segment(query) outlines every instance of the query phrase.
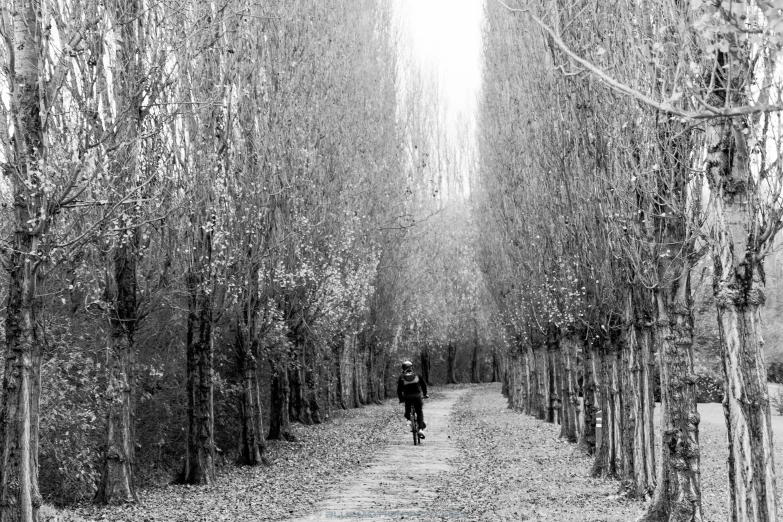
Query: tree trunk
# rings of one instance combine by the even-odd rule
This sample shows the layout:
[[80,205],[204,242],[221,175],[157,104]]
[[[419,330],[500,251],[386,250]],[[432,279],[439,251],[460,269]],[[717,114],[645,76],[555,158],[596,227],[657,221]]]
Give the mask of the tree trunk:
[[600,354],[600,406],[602,422],[602,434],[600,446],[596,448],[596,455],[591,474],[595,477],[620,477],[623,459],[621,440],[623,414],[619,386],[619,361],[620,351],[611,335],[602,335]]
[[515,371],[515,368],[518,363],[516,354],[512,354],[504,358],[504,364],[508,371],[504,372],[504,377],[501,391],[507,399],[509,409],[517,409],[517,375]]
[[549,421],[551,399],[550,394],[551,387],[550,380],[549,360],[546,345],[539,345],[538,349],[534,349],[534,355],[536,362],[537,384],[538,388],[537,393],[537,417],[542,420]]
[[476,384],[481,383],[481,373],[480,354],[480,350],[478,336],[475,334],[474,339],[473,352],[471,364],[471,382]]
[[430,376],[430,358],[428,348],[425,347],[420,353],[421,369],[421,373],[422,377],[427,385],[429,386],[431,385]]
[[255,337],[253,325],[243,325],[241,319],[237,324],[236,329],[235,350],[241,382],[241,387],[239,403],[240,427],[241,425],[238,464],[252,466],[268,463],[265,455],[266,447],[257,364],[258,358],[258,341]]
[[696,406],[696,396],[692,349],[693,333],[692,300],[690,294],[690,267],[686,264],[681,279],[655,291],[657,315],[655,340],[658,344],[661,372],[661,429],[662,435],[661,458],[657,486],[650,507],[644,517],[644,521],[689,521],[698,522],[702,520],[701,507],[700,464],[698,427],[700,418]]
[[138,501],[134,478],[135,446],[134,427],[135,423],[134,401],[134,378],[133,374],[135,347],[134,340],[136,326],[137,302],[136,259],[137,238],[135,233],[126,243],[117,247],[114,256],[114,282],[116,287],[109,319],[109,347],[107,354],[108,385],[105,395],[107,406],[107,424],[101,478],[95,498],[99,503],[125,504]]
[[546,350],[545,354],[548,366],[547,385],[549,399],[546,405],[547,409],[547,421],[557,424],[560,423],[562,414],[560,392],[561,391],[560,376],[561,372],[560,367],[560,330],[555,325],[550,323],[547,329],[547,333]]
[[492,358],[492,373],[491,382],[497,382],[501,381],[501,377],[500,360],[496,349],[493,349]]
[[456,378],[456,346],[450,342],[447,349],[447,384],[455,384],[458,382]]
[[523,383],[524,402],[522,408],[524,413],[528,415],[533,415],[535,404],[535,388],[534,384],[535,370],[534,360],[531,360],[531,352],[530,343],[527,343],[527,346],[521,357],[522,357],[524,366],[520,378],[522,379]]
[[9,292],[6,319],[6,353],[2,408],[0,412],[0,446],[3,455],[0,470],[0,518],[1,522],[36,521],[42,501],[38,486],[38,400],[40,396],[40,380],[41,348],[37,333],[35,292],[37,277],[33,269],[35,256],[23,249],[34,244],[30,235],[17,231],[14,251],[10,254]]
[[624,417],[627,421],[623,427],[623,451],[622,480],[626,487],[634,496],[644,498],[652,494],[655,486],[654,435],[653,413],[654,403],[652,393],[650,373],[652,369],[650,349],[651,339],[649,330],[637,304],[641,299],[635,295],[637,291],[629,287],[626,296],[626,306],[623,330],[624,341],[623,346],[622,382]]
[[[640,368],[638,379],[639,387],[642,391],[642,406],[641,410],[643,417],[636,422],[635,448],[637,452],[635,470],[636,477],[635,481],[638,487],[637,494],[647,496],[652,494],[656,485],[656,463],[654,410],[655,406],[654,389],[655,356],[651,322],[649,317],[643,317],[637,334],[640,350],[639,362]],[[643,465],[638,464],[643,461]]]
[[588,454],[593,454],[596,450],[596,416],[600,408],[598,375],[597,371],[598,365],[598,356],[594,339],[594,334],[589,329],[584,344],[583,371],[583,414],[584,418],[583,425],[583,431],[580,438],[579,447]]
[[[752,132],[762,145],[769,137],[766,130],[770,122],[757,120],[756,125],[744,118],[709,120],[705,130],[706,159],[705,168],[713,203],[714,217],[711,233],[714,272],[713,289],[717,310],[724,375],[724,409],[728,431],[729,521],[769,522],[777,520],[776,483],[770,413],[763,345],[759,329],[759,311],[765,300],[763,290],[765,280],[763,257],[764,247],[773,244],[780,224],[776,209],[780,204],[763,189],[765,163],[761,163],[761,174],[753,175],[748,137]],[[747,105],[751,90],[750,79],[765,82],[773,77],[774,71],[765,72],[758,78],[752,69],[751,46],[741,37],[735,36],[727,52],[717,51],[709,73],[714,79],[714,86],[708,93],[708,103],[727,107]]]
[[11,119],[15,124],[13,157],[5,160],[13,163],[14,173],[8,177],[13,196],[14,225],[13,246],[9,248],[6,267],[9,273],[9,287],[5,324],[6,347],[2,399],[0,408],[0,522],[36,522],[42,501],[38,485],[38,443],[41,349],[36,323],[37,300],[36,291],[39,275],[41,241],[51,225],[52,214],[41,189],[41,172],[46,170],[44,133],[41,120],[42,101],[39,91],[43,69],[40,59],[42,53],[41,0],[17,1],[12,13],[13,27],[9,27],[10,47],[14,49],[9,61],[9,80],[7,84],[10,91]]
[[289,365],[288,375],[290,395],[289,406],[289,417],[291,421],[297,421],[307,425],[312,425],[313,423],[307,398],[308,394],[305,378],[306,371],[305,366],[306,362],[305,357],[305,343],[298,339],[294,341],[294,356]]
[[333,347],[333,356],[335,361],[334,376],[334,387],[335,405],[343,410],[347,409],[345,402],[344,392],[343,371],[343,354],[345,350],[345,339],[340,339]]
[[562,404],[562,417],[560,437],[572,442],[578,442],[580,431],[579,424],[579,406],[577,394],[577,378],[576,363],[579,347],[579,341],[572,334],[563,338],[560,344],[560,352],[562,372],[561,390]]
[[[134,336],[136,328],[137,306],[137,264],[139,231],[138,222],[141,218],[136,212],[128,210],[119,217],[120,228],[128,230],[128,237],[118,239],[119,244],[114,245],[114,280],[107,290],[107,301],[113,305],[109,313],[109,335],[106,366],[108,373],[108,385],[105,395],[107,406],[107,424],[101,478],[95,498],[96,502],[124,504],[138,501],[134,478],[135,449],[134,366],[135,351]],[[118,50],[114,94],[117,106],[117,126],[120,130],[116,140],[117,148],[112,166],[118,195],[138,184],[140,147],[139,141],[141,93],[139,83],[142,79],[139,51],[140,45],[138,32],[139,10],[137,0],[114,0],[111,4],[111,15],[120,27],[121,43]]]
[[[180,482],[188,484],[213,484],[215,477],[215,450],[213,430],[214,425],[213,404],[213,347],[212,338],[213,294],[205,287],[206,281],[197,271],[199,267],[194,267],[186,277],[189,294],[189,309],[187,331],[187,377],[188,419],[185,462],[179,478]],[[200,244],[205,255],[204,266],[211,266],[211,235],[202,228]]]
[[[288,403],[290,396],[290,388],[288,378],[288,356],[284,353],[279,353],[270,359],[271,377],[270,428],[267,440],[279,440],[292,441],[296,438],[291,434]],[[275,347],[279,350],[285,350],[285,347]]]

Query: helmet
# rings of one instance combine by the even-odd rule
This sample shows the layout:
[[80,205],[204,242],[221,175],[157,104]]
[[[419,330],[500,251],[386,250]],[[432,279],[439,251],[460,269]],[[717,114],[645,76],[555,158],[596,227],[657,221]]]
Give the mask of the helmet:
[[413,365],[412,362],[408,361],[406,361],[402,363],[402,370],[405,370],[412,369]]

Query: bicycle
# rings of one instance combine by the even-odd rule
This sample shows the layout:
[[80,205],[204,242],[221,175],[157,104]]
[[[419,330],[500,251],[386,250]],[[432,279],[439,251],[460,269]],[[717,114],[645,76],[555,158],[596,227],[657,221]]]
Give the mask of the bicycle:
[[410,412],[410,422],[413,435],[413,441],[414,445],[420,445],[420,439],[418,425],[418,418],[415,407],[411,405]]

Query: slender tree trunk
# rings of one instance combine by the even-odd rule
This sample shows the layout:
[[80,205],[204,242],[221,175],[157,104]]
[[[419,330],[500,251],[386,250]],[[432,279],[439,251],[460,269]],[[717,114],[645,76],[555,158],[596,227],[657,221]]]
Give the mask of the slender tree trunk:
[[540,361],[532,340],[527,343],[527,359],[530,370],[530,402],[531,406],[529,414],[543,420],[545,418],[544,401],[545,400],[542,385],[542,377]]
[[13,158],[7,158],[16,172],[8,177],[13,195],[14,227],[13,243],[8,254],[9,289],[5,323],[6,350],[2,397],[0,406],[0,522],[36,522],[42,501],[38,485],[38,442],[41,348],[36,325],[37,296],[36,291],[39,275],[41,241],[51,224],[53,209],[49,209],[41,185],[41,173],[46,167],[44,132],[41,120],[42,100],[39,91],[43,83],[40,76],[43,72],[42,7],[40,0],[26,0],[15,3],[13,11],[13,27],[8,27],[11,41],[7,44],[15,50],[9,61],[9,80],[7,84],[10,91],[11,119],[15,124]]
[[180,482],[190,484],[213,484],[215,477],[215,462],[213,388],[213,341],[212,337],[214,293],[206,286],[211,284],[211,278],[204,277],[203,272],[211,273],[212,240],[211,233],[202,226],[199,235],[197,251],[201,255],[193,260],[192,268],[186,278],[189,294],[189,309],[187,331],[187,362],[188,423],[185,462],[179,478]]
[[333,347],[333,355],[335,360],[334,379],[334,386],[335,402],[336,406],[343,410],[347,409],[345,402],[344,392],[343,371],[343,354],[345,350],[346,339],[344,338],[337,341]]
[[497,353],[497,349],[493,349],[492,360],[492,373],[491,382],[497,382],[501,381],[501,370],[500,359]]
[[420,352],[421,369],[421,373],[422,377],[427,385],[431,385],[430,376],[430,359],[429,352],[427,346]]
[[522,355],[524,366],[521,378],[523,381],[524,399],[523,410],[525,414],[532,415],[535,407],[535,387],[534,383],[535,373],[535,369],[534,360],[531,360],[531,353],[530,344],[529,342],[526,350]]
[[[135,445],[134,376],[135,335],[137,310],[137,264],[139,231],[135,212],[126,211],[119,218],[121,228],[129,231],[128,237],[117,239],[121,243],[114,246],[114,287],[107,290],[107,301],[113,305],[109,313],[109,335],[106,366],[108,373],[108,385],[105,395],[107,406],[107,424],[101,478],[95,498],[96,502],[125,504],[138,501],[134,477]],[[113,164],[118,194],[138,184],[140,147],[139,137],[142,73],[139,52],[140,46],[138,28],[140,14],[137,0],[114,0],[111,4],[112,15],[120,28],[121,41],[117,58],[114,93],[117,106],[119,132],[116,141],[118,146]]]
[[477,334],[474,335],[473,352],[471,364],[471,383],[481,383],[481,374],[480,353],[480,349],[479,342]]
[[291,421],[297,421],[307,425],[312,425],[313,423],[308,402],[308,389],[305,376],[306,372],[307,359],[306,348],[306,341],[298,335],[292,335],[291,340],[294,351],[294,356],[289,364],[289,387],[291,396],[289,402],[289,417]]
[[637,495],[642,496],[652,495],[656,486],[656,468],[655,433],[654,410],[655,406],[654,387],[655,356],[651,322],[648,317],[642,317],[640,326],[637,330],[637,336],[640,350],[639,361],[640,369],[638,377],[642,397],[641,418],[637,420],[635,438],[636,442],[635,447],[637,454],[634,460],[636,464],[635,469],[637,489]]
[[[290,396],[290,389],[288,377],[288,357],[284,353],[280,353],[270,359],[271,381],[270,428],[268,436],[268,440],[280,440],[291,441],[295,440],[290,430],[289,407],[288,403]],[[282,350],[286,348],[277,348]]]
[[619,349],[612,341],[611,336],[605,335],[601,338],[600,361],[600,406],[602,421],[602,434],[600,446],[596,448],[596,454],[592,470],[592,477],[619,477],[622,465],[622,448],[620,444],[622,416],[622,407],[619,395]]
[[539,370],[540,404],[540,411],[539,415],[541,419],[551,423],[551,397],[552,385],[551,381],[552,373],[551,374],[550,359],[546,343],[539,345],[537,352],[537,356],[539,364]]
[[352,376],[353,398],[354,402],[352,407],[359,408],[364,405],[364,398],[361,387],[361,380],[362,374],[360,360],[361,362],[360,345],[358,341],[358,337],[354,335],[352,355]]
[[253,319],[251,325],[242,324],[243,320],[237,321],[235,344],[235,350],[241,382],[241,386],[239,406],[240,424],[241,425],[238,464],[252,466],[268,463],[265,455],[266,447],[257,364],[258,358],[258,342],[254,332]]
[[624,391],[624,406],[626,423],[623,428],[623,466],[622,479],[629,491],[635,496],[645,498],[653,493],[655,486],[655,456],[653,415],[654,401],[652,394],[650,373],[654,364],[651,359],[651,338],[649,328],[644,323],[636,303],[641,301],[640,297],[635,295],[637,290],[629,288],[626,297],[626,304],[624,328],[622,387]]
[[579,443],[579,447],[588,454],[593,454],[596,450],[596,416],[600,407],[599,383],[597,370],[599,362],[592,331],[588,331],[584,344],[583,373],[583,405],[584,417],[583,432]]
[[508,399],[510,408],[513,407],[513,403],[516,398],[515,396],[517,393],[516,387],[515,374],[508,369],[513,368],[518,364],[518,357],[515,352],[513,355],[504,357],[503,360],[502,384],[501,389],[501,393]]
[[114,280],[116,286],[113,309],[109,313],[109,347],[107,354],[108,385],[105,395],[107,406],[107,425],[101,478],[95,498],[97,502],[125,504],[138,501],[134,479],[135,443],[134,431],[135,418],[133,401],[134,393],[134,377],[133,373],[135,349],[134,340],[136,325],[137,303],[136,258],[137,239],[135,232],[132,238],[116,248],[114,258]]
[[447,384],[455,384],[458,382],[456,378],[456,347],[451,341],[448,345],[447,362]]
[[305,382],[307,386],[307,407],[313,424],[322,424],[321,404],[319,400],[320,378],[317,372],[311,368],[307,370],[305,377]]
[[38,445],[38,406],[37,401],[40,396],[40,376],[41,348],[37,333],[35,291],[37,277],[33,269],[33,255],[23,249],[34,244],[29,234],[17,231],[14,251],[10,254],[9,293],[6,320],[6,337],[5,368],[2,407],[0,411],[0,447],[3,451],[0,471],[0,518],[3,522],[36,521],[42,501],[38,486]]
[[549,398],[546,405],[547,409],[547,421],[554,423],[560,423],[562,405],[560,395],[561,388],[560,381],[560,330],[555,325],[550,323],[547,330],[546,352],[545,353],[548,368],[547,377],[547,387]]
[[560,344],[561,367],[562,367],[561,393],[563,408],[560,437],[572,442],[577,442],[579,438],[579,428],[578,423],[579,409],[578,407],[576,365],[579,343],[577,339],[572,335],[568,335],[563,338]]

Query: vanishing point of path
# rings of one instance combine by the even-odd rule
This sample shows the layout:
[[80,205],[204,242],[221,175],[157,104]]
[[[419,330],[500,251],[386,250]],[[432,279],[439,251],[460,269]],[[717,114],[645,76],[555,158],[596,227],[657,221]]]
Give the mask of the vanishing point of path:
[[438,388],[424,404],[424,416],[427,424],[426,439],[421,445],[414,447],[412,437],[402,415],[403,405],[399,406],[400,413],[399,436],[393,438],[390,444],[379,450],[363,470],[359,470],[339,483],[332,485],[323,501],[316,503],[314,513],[295,521],[321,521],[350,520],[356,522],[364,520],[402,519],[409,520],[438,519],[448,520],[460,518],[459,512],[450,512],[448,507],[439,502],[441,478],[443,474],[453,472],[452,461],[459,455],[451,427],[455,403],[470,390]]

